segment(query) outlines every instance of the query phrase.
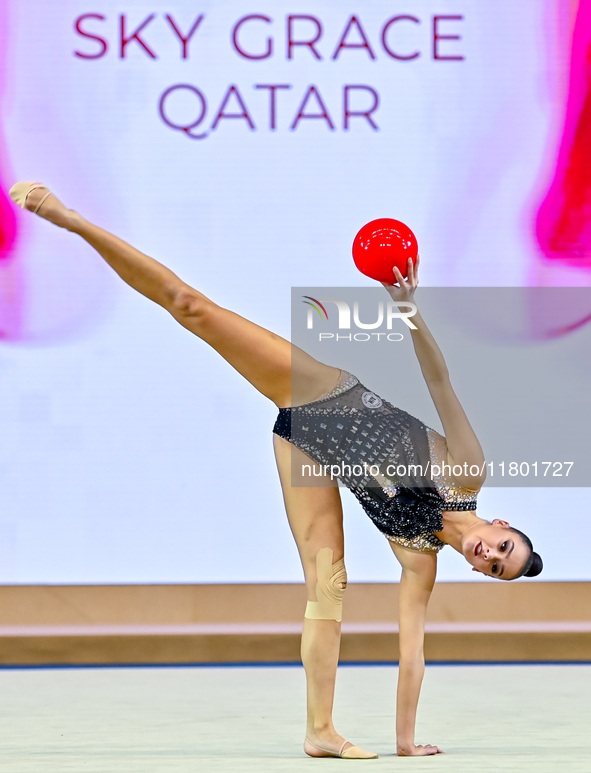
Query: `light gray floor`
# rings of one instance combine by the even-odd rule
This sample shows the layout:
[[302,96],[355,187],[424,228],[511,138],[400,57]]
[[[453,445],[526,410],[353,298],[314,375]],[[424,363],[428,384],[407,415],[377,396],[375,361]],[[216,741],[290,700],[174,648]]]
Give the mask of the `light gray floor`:
[[588,773],[591,769],[591,666],[436,666],[427,668],[418,722],[417,742],[440,745],[448,754],[424,759],[394,758],[394,701],[397,671],[395,667],[343,667],[339,674],[335,715],[338,730],[352,741],[381,754],[380,760],[360,762],[307,758],[300,749],[303,735],[304,677],[302,668],[205,668],[0,670],[0,768],[3,773],[70,771],[144,773],[173,773],[233,771],[248,772],[359,770],[447,771],[473,773],[480,770]]

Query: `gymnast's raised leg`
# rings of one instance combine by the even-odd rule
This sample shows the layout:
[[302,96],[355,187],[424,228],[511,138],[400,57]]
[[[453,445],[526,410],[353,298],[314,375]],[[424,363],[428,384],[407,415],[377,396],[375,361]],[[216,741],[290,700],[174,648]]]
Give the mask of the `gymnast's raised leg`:
[[[219,306],[185,283],[170,270],[111,234],[88,222],[76,212],[67,209],[44,187],[31,188],[19,183],[10,193],[15,200],[56,225],[76,233],[89,243],[131,287],[165,308],[182,325],[215,349],[258,390],[280,407],[301,404],[317,399],[335,385],[339,376],[339,370],[320,363],[282,338]],[[376,756],[347,743],[336,731],[332,723],[332,709],[340,640],[340,607],[346,580],[343,560],[344,550],[341,503],[337,486],[304,488],[290,486],[291,454],[302,453],[282,438],[274,436],[275,451],[289,522],[297,544],[304,570],[308,594],[308,602],[302,637],[302,657],[307,679],[307,721],[305,751],[311,756],[339,756],[349,758],[371,758]]]

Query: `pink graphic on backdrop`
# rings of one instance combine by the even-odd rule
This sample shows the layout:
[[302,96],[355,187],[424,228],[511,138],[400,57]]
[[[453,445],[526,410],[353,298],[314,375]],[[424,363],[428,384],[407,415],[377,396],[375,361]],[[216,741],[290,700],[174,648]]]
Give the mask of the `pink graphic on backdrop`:
[[[33,141],[33,151],[38,150],[38,137],[42,137],[45,146],[64,144],[68,129],[57,121],[44,126],[37,137],[19,130],[28,126],[27,100],[34,100],[35,91],[44,91],[44,79],[52,75],[59,79],[62,75],[54,65],[41,71],[28,51],[24,62],[25,72],[30,68],[34,75],[31,79],[31,93],[19,94],[17,102],[22,123],[11,138],[9,131],[0,132],[0,343],[26,345],[50,345],[84,335],[89,327],[103,321],[112,309],[112,278],[106,265],[98,258],[84,254],[79,242],[64,237],[63,233],[27,212],[22,212],[9,198],[8,191],[13,183],[24,173],[24,179],[35,179],[35,171],[14,169],[10,154],[11,143]],[[8,42],[16,40],[16,36],[10,37],[6,22],[8,7],[0,4],[0,106],[5,109],[9,86],[14,86],[6,80],[24,64],[12,50],[9,69],[7,58]],[[74,195],[81,170],[73,164],[71,171],[71,186],[66,174],[66,191]],[[48,160],[42,159],[42,165],[50,170],[45,181],[51,186],[55,168],[48,154]],[[25,154],[25,166],[37,167],[39,155],[33,152],[30,160]],[[64,182],[63,169],[59,169],[58,178]]]
[[[3,263],[9,260],[11,252],[16,236],[16,222],[13,205],[5,193],[6,187],[3,172],[7,165],[3,162],[0,166],[0,261]],[[4,158],[4,153],[0,153],[0,158]]]
[[[536,234],[543,253],[547,259],[583,269],[591,269],[591,0],[580,0],[573,34],[568,97],[564,126],[553,180],[537,215]],[[563,10],[569,12],[568,4]]]
[[[0,340],[10,338],[18,334],[22,319],[22,300],[21,295],[22,287],[20,266],[16,265],[13,247],[16,239],[17,227],[14,206],[7,196],[8,161],[4,138],[0,133]],[[6,51],[7,25],[3,23],[0,26],[0,55]],[[3,57],[0,61],[0,100],[4,91],[4,82],[6,70]]]
[[[14,215],[12,202],[7,199],[4,193],[0,191],[0,340],[12,339],[18,336],[21,329],[22,319],[22,271],[14,253],[13,248],[16,237],[16,219]],[[6,187],[4,171],[7,165],[3,164],[0,168],[0,185],[4,191]],[[1,153],[0,158],[5,156]]]

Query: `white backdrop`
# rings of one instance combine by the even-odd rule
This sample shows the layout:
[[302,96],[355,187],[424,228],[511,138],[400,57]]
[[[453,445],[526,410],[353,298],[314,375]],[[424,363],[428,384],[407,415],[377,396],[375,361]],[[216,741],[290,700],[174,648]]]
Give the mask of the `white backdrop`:
[[[1,13],[10,37],[3,65],[3,188],[17,179],[45,180],[64,202],[161,261],[217,302],[289,338],[291,286],[371,286],[349,259],[351,240],[363,222],[388,215],[408,222],[419,236],[424,285],[514,285],[587,282],[585,272],[547,272],[532,226],[557,146],[556,114],[561,112],[569,61],[554,1],[528,0],[477,4],[470,0],[343,3],[211,2],[112,2],[9,0]],[[125,286],[78,238],[20,211],[9,259],[0,265],[1,340],[0,347],[0,582],[288,582],[301,580],[299,561],[286,522],[272,453],[271,430],[276,411],[221,359],[157,308]],[[572,540],[589,541],[589,490],[484,490],[479,501],[482,516],[503,516],[531,535],[547,566],[541,579],[591,579],[589,563],[572,560]],[[347,568],[353,581],[385,581],[398,576],[388,545],[346,491]],[[177,83],[201,90],[209,105],[195,140],[165,124],[157,109],[163,93]],[[344,86],[369,85],[380,97],[371,121],[358,115],[343,129]],[[201,108],[194,93],[175,90],[165,103],[168,121],[194,122]],[[475,580],[462,558],[448,548],[441,555],[441,580]],[[233,25],[249,13],[268,16],[246,23],[238,33],[239,46],[263,55],[272,36],[273,55],[256,60],[239,55],[231,43]],[[286,33],[289,15],[312,15],[318,20],[292,19],[292,39],[309,40],[323,26],[316,47],[294,46],[288,59]],[[184,34],[203,13],[184,60],[167,13]],[[402,62],[388,54],[381,42],[383,26],[396,14],[416,17],[391,24],[385,41],[391,50],[418,57]],[[277,93],[276,130],[269,129],[269,91],[255,85],[290,85]],[[215,118],[231,85],[236,86],[224,112],[239,113],[238,92],[250,118]],[[296,118],[311,84],[317,89],[300,113],[321,113],[320,96],[331,118]],[[349,91],[353,109],[366,110],[372,91]],[[152,14],[139,36],[155,58],[135,38],[121,49],[122,25],[127,37]],[[459,37],[433,41],[434,23],[439,34]]]

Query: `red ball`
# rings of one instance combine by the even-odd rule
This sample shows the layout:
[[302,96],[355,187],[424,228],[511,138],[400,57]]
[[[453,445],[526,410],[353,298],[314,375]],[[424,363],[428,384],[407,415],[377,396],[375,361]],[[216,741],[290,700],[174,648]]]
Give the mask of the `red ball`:
[[393,284],[396,280],[392,270],[394,266],[398,267],[403,276],[407,277],[407,264],[408,258],[412,258],[414,265],[418,254],[418,244],[414,233],[402,222],[388,218],[381,218],[368,223],[360,229],[354,240],[352,250],[354,261],[358,269],[364,274],[378,281]]

